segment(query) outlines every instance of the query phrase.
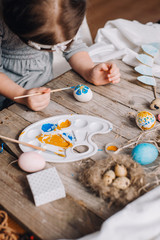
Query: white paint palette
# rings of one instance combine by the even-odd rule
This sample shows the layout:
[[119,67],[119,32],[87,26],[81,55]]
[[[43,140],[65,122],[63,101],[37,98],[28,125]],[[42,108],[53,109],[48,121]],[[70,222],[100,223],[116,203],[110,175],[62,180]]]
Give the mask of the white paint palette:
[[[60,162],[58,163],[67,162],[71,162],[80,160],[86,158],[90,157],[97,153],[99,147],[92,140],[93,135],[98,134],[104,134],[110,132],[112,129],[112,124],[108,121],[101,118],[88,115],[80,115],[63,115],[51,117],[37,122],[29,126],[23,130],[19,137],[19,140],[38,146],[42,147],[48,150],[44,152],[38,150],[34,150],[38,152],[45,158],[47,162]],[[19,145],[23,152],[33,151],[34,149],[28,147],[23,145]],[[78,152],[76,148],[81,148],[85,147],[85,151]],[[53,153],[56,152],[57,154]]]

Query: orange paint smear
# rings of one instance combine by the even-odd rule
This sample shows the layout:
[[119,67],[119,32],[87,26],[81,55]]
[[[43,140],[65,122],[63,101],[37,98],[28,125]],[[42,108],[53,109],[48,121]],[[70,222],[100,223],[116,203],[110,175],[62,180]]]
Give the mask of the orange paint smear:
[[54,152],[54,154],[59,155],[57,156],[65,157],[65,155],[63,154],[58,153]]
[[108,146],[107,149],[109,151],[117,151],[119,149],[115,146]]
[[26,132],[24,131],[22,132],[21,132],[19,136],[20,136]]
[[143,112],[138,113],[138,116],[142,117],[145,118],[143,117],[148,117],[148,116],[152,117],[152,114],[146,111],[141,111]]
[[68,120],[66,120],[66,121],[61,123],[61,124],[57,126],[57,129],[60,130],[63,128],[66,128],[70,126],[71,124],[72,123]]
[[70,142],[65,140],[62,136],[63,135],[58,134],[60,135],[55,134],[53,135],[51,134],[47,135],[43,134],[45,135],[41,134],[43,135],[37,136],[37,139],[42,143],[44,143],[60,147],[65,148],[65,149],[73,146],[71,142],[70,144]]
[[147,128],[143,126],[141,126],[142,130],[149,130],[153,128],[156,122],[156,120],[150,128]]

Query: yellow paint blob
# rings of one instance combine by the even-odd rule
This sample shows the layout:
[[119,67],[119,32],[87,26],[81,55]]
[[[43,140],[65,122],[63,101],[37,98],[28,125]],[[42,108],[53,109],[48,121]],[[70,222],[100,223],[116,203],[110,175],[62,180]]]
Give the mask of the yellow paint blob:
[[23,135],[25,132],[26,131],[22,131],[19,136]]
[[109,151],[117,151],[119,149],[115,146],[108,146],[107,149]]
[[65,155],[63,154],[58,153],[54,152],[54,154],[59,155],[57,156],[65,157]]
[[71,142],[70,144],[70,142],[65,140],[62,136],[62,135],[59,134],[58,136],[57,134],[51,135],[53,134],[45,135],[46,134],[42,135],[44,134],[37,136],[37,139],[42,143],[44,143],[60,147],[65,148],[65,149],[73,146]]
[[61,122],[61,124],[57,126],[57,129],[60,130],[63,128],[66,128],[70,126],[71,124],[72,123],[68,120],[64,121],[66,122]]

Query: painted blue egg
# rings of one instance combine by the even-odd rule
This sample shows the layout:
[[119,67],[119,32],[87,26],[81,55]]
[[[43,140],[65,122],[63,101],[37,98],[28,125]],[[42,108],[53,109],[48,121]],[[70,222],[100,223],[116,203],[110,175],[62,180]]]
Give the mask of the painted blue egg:
[[142,144],[138,144],[132,151],[132,156],[133,160],[142,165],[146,165],[151,163],[156,160],[156,157],[157,159],[159,153],[157,147],[156,149],[155,145],[148,143],[140,143]]
[[87,102],[91,100],[93,95],[93,94],[90,88],[87,86],[83,84],[80,84],[76,86],[73,92],[73,97],[74,95],[75,99],[81,102]]

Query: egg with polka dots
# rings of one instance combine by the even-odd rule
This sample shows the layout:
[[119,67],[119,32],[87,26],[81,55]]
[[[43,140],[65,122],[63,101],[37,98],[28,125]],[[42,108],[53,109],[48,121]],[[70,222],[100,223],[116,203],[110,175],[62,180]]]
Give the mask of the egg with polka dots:
[[140,111],[142,112],[138,112],[136,118],[136,123],[138,127],[142,130],[148,130],[153,128],[156,122],[156,120],[155,116],[151,113],[147,111]]

